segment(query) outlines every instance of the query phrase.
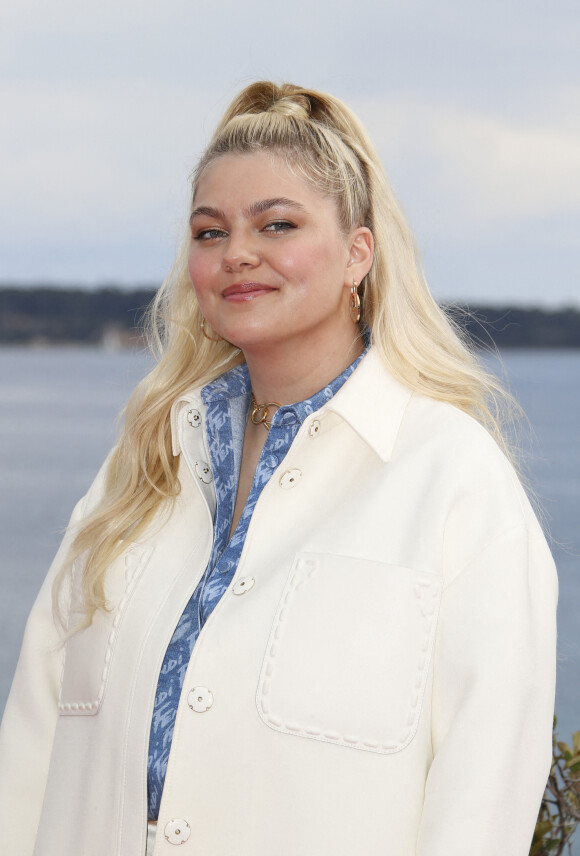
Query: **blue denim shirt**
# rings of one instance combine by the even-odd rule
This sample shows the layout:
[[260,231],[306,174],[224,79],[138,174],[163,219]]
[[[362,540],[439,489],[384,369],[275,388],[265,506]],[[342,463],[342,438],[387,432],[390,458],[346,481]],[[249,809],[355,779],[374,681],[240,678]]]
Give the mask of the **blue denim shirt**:
[[246,363],[236,367],[205,386],[202,391],[202,399],[207,408],[205,426],[217,499],[214,520],[214,536],[212,552],[205,572],[181,617],[169,645],[161,668],[154,706],[150,737],[148,764],[148,816],[150,820],[157,820],[180,695],[191,654],[199,633],[235,574],[253,512],[262,490],[286,455],[301,425],[308,416],[321,408],[341,387],[362,359],[363,353],[342,374],[312,397],[297,404],[280,407],[275,413],[260,457],[247,501],[236,529],[229,539],[237,491],[244,434],[251,402],[251,385]]

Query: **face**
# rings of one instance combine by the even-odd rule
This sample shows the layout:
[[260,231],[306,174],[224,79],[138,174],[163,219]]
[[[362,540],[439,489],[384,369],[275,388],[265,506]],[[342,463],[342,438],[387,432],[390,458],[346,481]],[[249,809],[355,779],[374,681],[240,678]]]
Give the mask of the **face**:
[[372,262],[372,240],[368,229],[360,228],[347,237],[341,231],[334,201],[322,195],[301,178],[293,174],[282,160],[267,153],[223,155],[207,168],[198,184],[191,219],[192,236],[189,257],[189,271],[203,314],[217,333],[246,352],[286,347],[340,347],[342,340],[352,345],[354,327],[348,308],[352,280],[360,282]]

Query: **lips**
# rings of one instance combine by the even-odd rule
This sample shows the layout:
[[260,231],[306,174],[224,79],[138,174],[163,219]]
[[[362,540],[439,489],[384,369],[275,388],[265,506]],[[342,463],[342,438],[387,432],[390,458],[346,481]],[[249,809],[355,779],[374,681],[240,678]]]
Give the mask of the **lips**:
[[262,295],[276,290],[275,288],[265,283],[255,282],[246,282],[236,283],[228,287],[222,291],[222,297],[229,300],[249,300]]

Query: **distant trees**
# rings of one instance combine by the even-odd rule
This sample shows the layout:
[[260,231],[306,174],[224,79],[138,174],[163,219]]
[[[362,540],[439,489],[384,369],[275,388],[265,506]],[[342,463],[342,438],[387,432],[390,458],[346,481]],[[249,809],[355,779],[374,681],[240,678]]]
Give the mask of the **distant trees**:
[[51,344],[64,343],[101,344],[111,330],[126,333],[125,337],[121,337],[125,344],[140,338],[139,317],[154,295],[155,288],[141,288],[129,291],[113,287],[91,290],[80,288],[30,287],[24,288],[6,287],[0,289],[0,344]]
[[580,309],[572,307],[552,310],[535,307],[527,308],[515,306],[473,306],[468,307],[454,306],[446,306],[447,310],[451,316],[475,343],[485,346],[493,344],[500,348],[506,347],[519,348],[580,348]]
[[[120,345],[140,340],[139,317],[154,295],[155,289],[149,286],[129,290],[111,286],[93,290],[84,288],[32,287],[0,286],[0,344],[56,344],[71,343],[95,345],[114,340]],[[450,315],[478,346],[545,348],[580,348],[580,308],[549,310],[537,308],[447,305],[446,309]]]

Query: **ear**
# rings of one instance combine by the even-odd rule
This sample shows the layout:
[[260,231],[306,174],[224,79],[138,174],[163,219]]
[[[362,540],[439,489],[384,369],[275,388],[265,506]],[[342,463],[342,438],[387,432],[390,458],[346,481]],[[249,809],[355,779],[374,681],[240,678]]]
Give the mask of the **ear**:
[[346,268],[346,272],[345,285],[350,288],[354,280],[359,284],[369,271],[373,262],[374,246],[373,235],[369,228],[360,226],[351,233],[349,240],[349,256]]

